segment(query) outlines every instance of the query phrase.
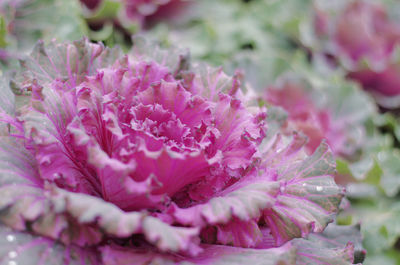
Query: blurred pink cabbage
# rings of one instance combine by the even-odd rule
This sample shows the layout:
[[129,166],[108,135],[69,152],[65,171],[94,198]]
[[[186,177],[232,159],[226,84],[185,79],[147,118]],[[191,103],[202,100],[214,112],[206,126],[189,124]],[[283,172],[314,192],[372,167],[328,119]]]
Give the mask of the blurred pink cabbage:
[[400,25],[389,17],[384,7],[379,4],[361,0],[350,1],[350,2],[334,16],[328,15],[328,12],[321,10],[316,10],[315,25],[316,32],[320,37],[328,39],[328,52],[340,59],[349,72],[349,77],[360,82],[364,88],[377,95],[379,103],[390,106],[394,100],[389,98],[400,94],[400,75],[398,63],[398,58],[396,58],[395,51],[400,39]]
[[314,152],[320,144],[323,139],[326,139],[335,154],[337,155],[346,153],[346,136],[344,130],[344,125],[334,121],[332,116],[332,112],[329,108],[321,109],[317,107],[310,97],[312,95],[305,88],[303,83],[298,81],[285,80],[281,85],[267,88],[265,94],[265,100],[273,105],[281,107],[288,113],[288,120],[286,126],[286,130],[291,131],[295,130],[303,133],[309,138],[306,146],[309,153]]

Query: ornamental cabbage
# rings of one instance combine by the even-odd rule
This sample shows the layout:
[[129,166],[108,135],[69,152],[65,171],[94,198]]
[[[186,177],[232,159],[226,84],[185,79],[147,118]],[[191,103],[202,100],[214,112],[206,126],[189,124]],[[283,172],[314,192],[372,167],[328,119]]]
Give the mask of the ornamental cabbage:
[[288,112],[289,120],[288,127],[304,133],[308,137],[307,148],[310,153],[314,152],[318,147],[323,139],[327,139],[329,144],[336,152],[338,154],[345,149],[345,140],[344,128],[338,124],[340,126],[335,126],[332,121],[332,114],[330,110],[326,109],[318,109],[307,93],[307,91],[302,82],[297,82],[293,80],[284,80],[284,83],[280,86],[275,86],[266,88],[265,99],[273,105],[282,107]]
[[321,233],[333,219],[344,192],[333,180],[335,165],[329,146],[324,141],[310,157],[303,151],[306,138],[294,132],[289,138],[279,135],[266,140],[266,110],[251,104],[238,76],[229,77],[220,70],[204,66],[191,67],[185,53],[161,50],[148,44],[137,44],[129,54],[123,55],[116,49],[111,49],[83,40],[78,42],[61,44],[53,42],[47,46],[40,42],[30,56],[21,62],[22,70],[11,83],[13,94],[5,81],[1,82],[0,99],[1,112],[0,141],[0,261],[15,264],[177,264],[242,264],[246,263],[269,264],[350,264],[353,259],[353,244],[331,246],[302,238],[312,233]]
[[293,70],[285,73],[280,76],[274,84],[266,88],[261,99],[269,104],[283,108],[287,114],[287,118],[283,124],[283,131],[289,133],[295,130],[303,133],[308,137],[308,141],[306,145],[306,151],[310,153],[314,152],[318,147],[323,139],[327,141],[336,157],[353,160],[357,158],[359,152],[363,150],[366,137],[366,129],[364,125],[369,118],[373,115],[375,108],[372,100],[354,84],[338,78],[334,75],[330,76],[316,73],[309,70],[301,59],[297,62],[293,63]]
[[352,1],[335,11],[336,15],[330,16],[327,10],[317,9],[315,17],[315,30],[317,35],[322,39],[326,40],[325,51],[339,59],[348,71],[348,76],[353,79],[361,83],[363,87],[371,92],[375,97],[378,103],[385,107],[392,108],[398,106],[400,102],[400,86],[398,58],[396,51],[400,40],[400,28],[398,23],[389,17],[388,13],[382,5],[362,0]]

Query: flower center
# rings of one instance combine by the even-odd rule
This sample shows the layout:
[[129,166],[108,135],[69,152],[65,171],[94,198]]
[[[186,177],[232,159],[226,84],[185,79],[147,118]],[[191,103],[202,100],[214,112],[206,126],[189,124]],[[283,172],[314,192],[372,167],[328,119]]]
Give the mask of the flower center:
[[140,132],[148,137],[153,137],[169,147],[174,151],[188,151],[188,152],[197,150],[200,146],[194,138],[190,128],[181,122],[176,116],[176,114],[164,109],[161,105],[157,104],[153,105],[146,105],[140,104],[131,108],[130,113],[132,118],[130,122],[131,134],[136,134]]

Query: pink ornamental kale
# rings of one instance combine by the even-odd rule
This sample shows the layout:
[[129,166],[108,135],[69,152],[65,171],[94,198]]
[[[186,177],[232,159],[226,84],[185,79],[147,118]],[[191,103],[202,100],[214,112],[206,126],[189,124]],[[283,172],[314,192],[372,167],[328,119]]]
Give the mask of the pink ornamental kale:
[[282,107],[288,114],[288,120],[286,126],[286,130],[289,131],[295,130],[303,133],[309,138],[306,146],[309,153],[314,152],[319,146],[323,139],[326,139],[329,144],[333,149],[334,153],[339,154],[343,154],[347,153],[346,148],[346,137],[344,128],[345,124],[336,122],[333,119],[332,111],[329,108],[323,109],[318,108],[311,98],[305,87],[304,83],[297,80],[286,80],[280,85],[267,88],[265,95],[265,100],[273,105]]
[[316,31],[319,36],[328,38],[330,42],[328,46],[331,52],[341,60],[350,72],[349,77],[360,82],[364,87],[372,92],[380,104],[386,107],[394,107],[398,105],[400,101],[400,71],[399,62],[395,52],[400,40],[400,27],[398,23],[390,19],[386,11],[381,5],[361,0],[352,1],[341,10],[335,17],[330,17],[321,10],[317,11],[315,26]]
[[317,75],[310,76],[305,73],[301,74],[299,73],[287,72],[279,77],[276,83],[266,89],[262,100],[272,105],[280,107],[284,109],[287,115],[286,120],[282,120],[281,125],[284,133],[292,133],[293,130],[301,132],[309,138],[306,147],[307,153],[312,153],[317,149],[321,142],[325,139],[332,149],[334,154],[344,157],[349,158],[353,157],[363,146],[366,134],[364,124],[375,110],[374,105],[370,98],[359,90],[357,86],[350,82],[334,80]]
[[191,68],[185,56],[145,46],[145,51],[138,46],[130,54],[123,56],[118,51],[85,41],[63,44],[52,43],[47,47],[39,43],[31,56],[22,62],[23,70],[12,83],[15,96],[3,81],[0,96],[2,124],[0,128],[0,221],[1,245],[0,261],[8,261],[59,264],[184,264],[240,264],[255,262],[262,264],[308,264],[315,261],[327,264],[350,264],[352,257],[352,244],[342,248],[325,248],[301,238],[313,232],[322,232],[337,210],[343,191],[333,182],[334,162],[328,146],[324,143],[309,157],[301,150],[306,140],[295,133],[289,143],[279,135],[261,144],[265,134],[265,110],[249,105],[237,77],[229,78],[221,70],[207,67]]

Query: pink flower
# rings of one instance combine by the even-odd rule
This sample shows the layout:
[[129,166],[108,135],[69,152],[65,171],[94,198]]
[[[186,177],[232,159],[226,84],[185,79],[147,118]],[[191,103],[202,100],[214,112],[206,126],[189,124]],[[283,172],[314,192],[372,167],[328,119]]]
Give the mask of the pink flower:
[[[46,261],[59,255],[65,264],[119,264],[178,263],[186,261],[196,264],[214,264],[218,262],[243,265],[243,256],[249,257],[247,261],[274,260],[274,264],[284,261],[300,264],[308,262],[307,252],[313,251],[313,258],[325,262],[349,262],[352,258],[352,246],[330,249],[296,237],[304,237],[313,232],[322,232],[337,210],[343,191],[333,182],[334,161],[327,145],[323,143],[312,156],[306,156],[302,148],[306,139],[296,134],[291,135],[289,144],[280,136],[265,140],[265,110],[251,105],[241,90],[240,80],[226,76],[221,70],[207,67],[189,68],[187,57],[144,44],[144,50],[137,46],[129,55],[121,56],[118,50],[111,50],[85,41],[63,44],[52,43],[48,48],[39,43],[32,55],[22,63],[24,70],[13,82],[18,102],[27,102],[17,109],[11,103],[14,97],[4,83],[0,94],[1,118],[5,122],[0,127],[0,187],[2,196],[0,200],[0,232],[12,228],[11,235],[17,237],[19,241],[43,250],[37,259]],[[46,255],[56,241],[58,247],[55,255]],[[27,248],[18,245],[18,255],[23,257]]]

